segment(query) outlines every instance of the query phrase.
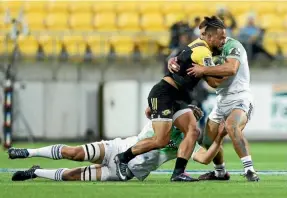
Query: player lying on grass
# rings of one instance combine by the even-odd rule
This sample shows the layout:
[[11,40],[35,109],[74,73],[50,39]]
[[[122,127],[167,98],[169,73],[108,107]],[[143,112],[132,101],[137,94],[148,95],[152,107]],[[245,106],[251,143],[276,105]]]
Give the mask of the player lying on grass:
[[[54,145],[36,149],[28,149],[12,148],[8,150],[9,157],[12,159],[20,158],[43,157],[57,160],[58,159],[67,159],[77,161],[89,161],[93,163],[93,165],[85,167],[80,167],[72,169],[63,168],[50,170],[51,169],[42,169],[38,166],[33,166],[30,170],[16,172],[12,177],[12,181],[21,181],[38,177],[55,180],[74,181],[118,181],[119,179],[116,173],[116,165],[113,160],[115,155],[124,151],[142,139],[154,136],[154,131],[150,120],[138,135],[124,139],[117,138],[110,141],[104,141],[72,147],[64,145]],[[152,151],[139,155],[128,163],[128,170],[129,179],[135,177],[140,180],[144,180],[150,173],[150,172],[155,170],[164,163],[168,161],[176,158],[179,145],[183,139],[183,133],[174,127],[173,127],[171,132],[170,143],[164,148]],[[225,133],[222,124],[221,130],[210,148],[207,150],[197,144],[192,155],[192,159],[197,162],[204,164],[209,164],[212,160],[219,150]]]

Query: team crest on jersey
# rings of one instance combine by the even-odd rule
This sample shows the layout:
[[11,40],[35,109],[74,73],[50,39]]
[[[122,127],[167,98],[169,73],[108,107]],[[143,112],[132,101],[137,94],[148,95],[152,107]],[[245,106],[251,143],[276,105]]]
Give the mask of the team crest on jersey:
[[212,58],[210,57],[205,57],[203,60],[204,66],[212,66],[213,64]]
[[240,56],[240,49],[238,48],[232,48],[230,51],[229,55]]
[[162,115],[167,116],[171,114],[171,110],[169,109],[165,109],[167,110],[162,111]]

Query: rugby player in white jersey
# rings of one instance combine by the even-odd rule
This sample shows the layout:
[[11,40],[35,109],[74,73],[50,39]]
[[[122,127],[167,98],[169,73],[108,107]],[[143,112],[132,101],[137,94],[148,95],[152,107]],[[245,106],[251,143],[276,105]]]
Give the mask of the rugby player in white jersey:
[[[28,170],[24,171],[17,171],[12,177],[12,181],[21,181],[38,177],[60,181],[62,180],[67,181],[118,181],[119,179],[116,173],[116,165],[113,159],[116,154],[122,152],[142,139],[151,137],[155,135],[151,121],[149,121],[139,135],[123,139],[117,138],[113,140],[97,142],[80,146],[72,147],[64,145],[53,145],[36,149],[28,149],[12,148],[8,150],[9,157],[12,159],[21,158],[42,157],[56,160],[59,159],[67,159],[77,161],[90,161],[93,165],[71,169],[62,168],[58,169],[42,169],[38,166],[34,166]],[[184,134],[174,127],[173,127],[171,132],[170,143],[164,148],[152,151],[139,155],[128,163],[128,175],[129,179],[134,177],[142,181],[150,174],[150,172],[155,170],[164,163],[168,161],[176,158],[179,145],[183,139]],[[209,164],[217,153],[219,151],[223,138],[226,134],[226,133],[222,124],[221,130],[212,145],[208,150],[202,147],[197,143],[191,158],[197,162],[204,164]],[[194,107],[192,111],[197,112],[197,119],[201,118],[202,112]]]
[[[220,54],[217,58],[217,65],[213,67],[205,67],[195,64],[187,70],[188,74],[197,77],[213,76],[216,77],[223,77],[222,79],[214,78],[213,81],[207,84],[213,84],[216,89],[217,98],[217,102],[209,116],[206,126],[203,143],[207,149],[217,135],[219,125],[222,120],[225,120],[225,129],[228,133],[232,141],[235,150],[242,162],[244,169],[245,176],[248,181],[259,181],[259,178],[254,169],[248,145],[247,139],[244,137],[243,130],[251,117],[253,109],[253,99],[250,87],[250,76],[249,67],[246,50],[245,49],[240,42],[232,38],[227,38]],[[225,169],[225,164],[223,158],[223,150],[221,149],[213,161],[214,163],[215,171],[210,172],[200,176],[199,179],[204,180],[229,180],[229,175]],[[176,59],[171,59],[169,62],[169,70],[178,71],[180,66],[176,63]],[[205,37],[204,28],[206,25],[206,21],[203,21],[201,25],[200,24],[202,35],[200,36]]]

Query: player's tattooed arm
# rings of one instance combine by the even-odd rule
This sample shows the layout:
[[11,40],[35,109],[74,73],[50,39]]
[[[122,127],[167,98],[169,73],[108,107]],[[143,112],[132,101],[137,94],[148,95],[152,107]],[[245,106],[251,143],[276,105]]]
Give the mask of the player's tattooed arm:
[[195,64],[193,62],[193,67],[189,69],[188,73],[189,75],[193,75],[197,77],[208,76],[232,76],[236,74],[240,65],[240,61],[234,58],[227,58],[225,63],[223,64],[212,67],[202,67],[201,65]]
[[217,78],[205,76],[204,79],[208,84],[210,86],[213,88],[216,88],[224,81],[229,77]]

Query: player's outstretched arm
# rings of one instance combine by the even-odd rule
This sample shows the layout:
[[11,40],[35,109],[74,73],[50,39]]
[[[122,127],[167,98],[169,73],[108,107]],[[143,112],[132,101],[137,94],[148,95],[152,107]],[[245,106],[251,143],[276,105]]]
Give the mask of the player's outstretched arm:
[[219,128],[219,132],[217,136],[212,144],[209,148],[208,150],[203,149],[205,148],[201,148],[196,152],[195,152],[193,156],[192,155],[193,160],[202,164],[206,164],[206,165],[210,163],[214,158],[217,154],[220,149],[221,146],[224,138],[227,133],[226,132],[223,125],[222,124]]

